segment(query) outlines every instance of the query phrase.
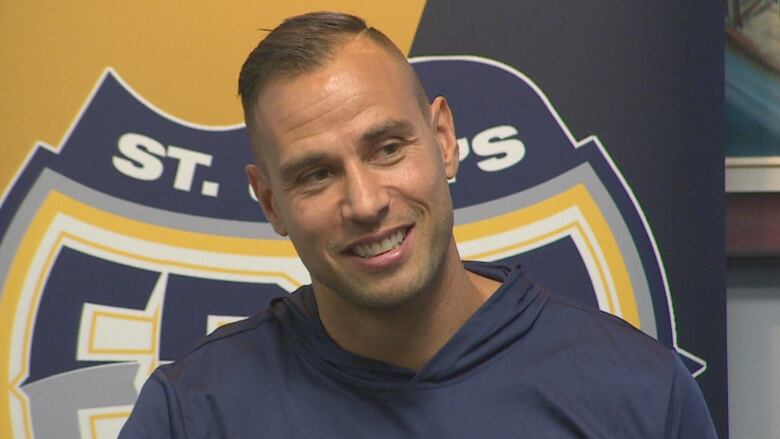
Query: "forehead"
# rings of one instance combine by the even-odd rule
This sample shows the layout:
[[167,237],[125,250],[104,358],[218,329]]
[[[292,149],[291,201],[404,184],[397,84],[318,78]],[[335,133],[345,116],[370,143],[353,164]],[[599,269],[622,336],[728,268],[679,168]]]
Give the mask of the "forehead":
[[376,44],[365,38],[358,38],[339,49],[332,60],[324,66],[311,72],[288,79],[277,80],[268,85],[259,95],[256,114],[258,127],[269,148],[274,150],[284,146],[303,142],[312,137],[355,135],[362,133],[349,131],[367,129],[366,124],[381,123],[382,119],[421,118],[411,75],[411,67],[403,60],[398,60]]

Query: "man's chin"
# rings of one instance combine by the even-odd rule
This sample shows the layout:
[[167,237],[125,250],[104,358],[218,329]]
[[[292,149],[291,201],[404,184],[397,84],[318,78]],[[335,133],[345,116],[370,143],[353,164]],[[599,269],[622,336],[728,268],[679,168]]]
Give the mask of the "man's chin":
[[415,301],[424,293],[425,289],[418,286],[420,282],[405,276],[392,276],[395,278],[371,279],[361,282],[351,282],[334,291],[341,299],[356,308],[375,311],[390,310],[401,308]]

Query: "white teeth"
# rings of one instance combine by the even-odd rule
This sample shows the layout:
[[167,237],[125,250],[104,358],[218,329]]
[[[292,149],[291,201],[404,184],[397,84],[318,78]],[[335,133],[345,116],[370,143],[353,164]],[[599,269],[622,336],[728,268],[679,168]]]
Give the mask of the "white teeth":
[[353,250],[357,255],[365,258],[377,256],[399,246],[405,238],[406,232],[405,230],[401,230],[384,239],[379,242],[363,245],[357,245],[353,247]]

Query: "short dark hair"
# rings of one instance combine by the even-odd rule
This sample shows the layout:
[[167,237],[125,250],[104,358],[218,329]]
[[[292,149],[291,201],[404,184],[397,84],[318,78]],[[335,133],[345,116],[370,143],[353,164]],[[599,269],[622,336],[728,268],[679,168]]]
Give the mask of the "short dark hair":
[[[240,96],[248,128],[252,129],[249,122],[254,119],[257,100],[263,88],[274,80],[283,77],[292,77],[309,72],[323,66],[335,56],[337,49],[346,43],[360,36],[366,36],[400,61],[407,63],[406,57],[388,37],[375,28],[368,26],[362,18],[344,13],[326,12],[314,12],[288,18],[268,34],[249,55],[242,66],[238,83],[238,92]],[[414,71],[409,67],[416,90],[413,90],[420,102],[421,109],[430,103]]]

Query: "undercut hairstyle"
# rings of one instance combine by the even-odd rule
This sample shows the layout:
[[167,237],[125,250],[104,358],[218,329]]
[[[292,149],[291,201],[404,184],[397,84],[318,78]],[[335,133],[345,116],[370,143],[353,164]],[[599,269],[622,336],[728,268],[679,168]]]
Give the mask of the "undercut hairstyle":
[[424,116],[427,115],[429,100],[417,76],[404,55],[392,41],[380,31],[367,25],[363,19],[349,14],[329,12],[314,12],[288,18],[268,34],[249,55],[241,69],[238,84],[238,92],[241,98],[246,123],[250,131],[254,129],[256,107],[263,88],[275,80],[282,78],[293,78],[325,66],[334,59],[339,48],[358,37],[367,37],[385,50],[397,61],[405,65],[411,78],[413,90]]

